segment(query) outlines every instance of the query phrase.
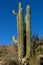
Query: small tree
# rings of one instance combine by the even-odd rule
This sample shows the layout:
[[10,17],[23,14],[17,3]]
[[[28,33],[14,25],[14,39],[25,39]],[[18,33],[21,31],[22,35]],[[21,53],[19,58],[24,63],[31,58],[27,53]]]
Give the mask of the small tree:
[[35,42],[35,34],[31,35],[31,41],[34,42]]
[[38,41],[39,39],[39,37],[36,33],[35,40]]

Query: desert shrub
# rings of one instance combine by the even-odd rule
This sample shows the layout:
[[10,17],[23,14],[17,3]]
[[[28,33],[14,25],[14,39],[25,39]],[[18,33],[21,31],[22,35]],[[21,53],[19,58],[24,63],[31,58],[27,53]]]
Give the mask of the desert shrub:
[[18,65],[18,63],[17,63],[13,60],[6,60],[4,64],[5,65]]

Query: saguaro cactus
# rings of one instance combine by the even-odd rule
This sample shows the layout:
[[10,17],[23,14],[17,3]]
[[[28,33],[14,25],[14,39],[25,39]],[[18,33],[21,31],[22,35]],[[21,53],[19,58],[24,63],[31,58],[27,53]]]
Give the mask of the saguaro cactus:
[[13,14],[17,16],[17,22],[18,34],[18,54],[19,58],[23,58],[24,56],[24,21],[23,12],[22,3],[20,1],[19,6],[19,10],[18,15],[15,11],[14,9]]
[[27,6],[26,11],[26,55],[29,59],[30,55],[30,6]]
[[[14,15],[16,15],[17,16],[17,28],[18,28],[18,56],[19,56],[19,59],[21,63],[20,65],[27,65],[27,64],[29,65],[28,62],[29,62],[29,57],[30,57],[30,6],[27,6],[27,8],[26,8],[26,30],[24,31],[24,17],[23,17],[24,15],[23,15],[23,8],[22,8],[22,5],[21,2],[19,3],[19,11],[18,14],[14,11]],[[26,36],[24,36],[24,32]],[[25,39],[26,41],[24,41]],[[26,43],[26,45],[24,45]],[[26,31],[26,32],[25,32]],[[25,38],[24,37],[25,37]],[[25,48],[24,47],[25,47]],[[25,52],[26,51],[26,52]]]
[[23,14],[23,8],[21,7],[21,3],[19,3],[19,7],[18,18],[18,53],[21,58],[23,58],[24,54],[24,20],[23,17],[24,19]]

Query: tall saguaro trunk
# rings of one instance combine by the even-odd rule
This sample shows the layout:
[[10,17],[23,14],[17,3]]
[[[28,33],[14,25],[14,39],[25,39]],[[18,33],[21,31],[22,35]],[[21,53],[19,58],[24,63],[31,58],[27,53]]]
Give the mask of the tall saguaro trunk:
[[27,6],[26,11],[26,55],[29,59],[30,55],[30,6]]
[[21,6],[21,3],[19,3],[19,7],[18,18],[18,54],[20,58],[23,58],[24,54],[24,20],[23,17],[24,19],[23,14],[23,10]]

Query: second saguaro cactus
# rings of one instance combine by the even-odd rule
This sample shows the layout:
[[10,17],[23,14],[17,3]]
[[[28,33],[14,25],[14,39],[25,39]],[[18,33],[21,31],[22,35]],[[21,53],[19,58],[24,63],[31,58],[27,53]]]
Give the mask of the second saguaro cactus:
[[27,6],[26,11],[26,55],[29,59],[30,55],[30,47],[31,49],[30,44],[30,6]]

